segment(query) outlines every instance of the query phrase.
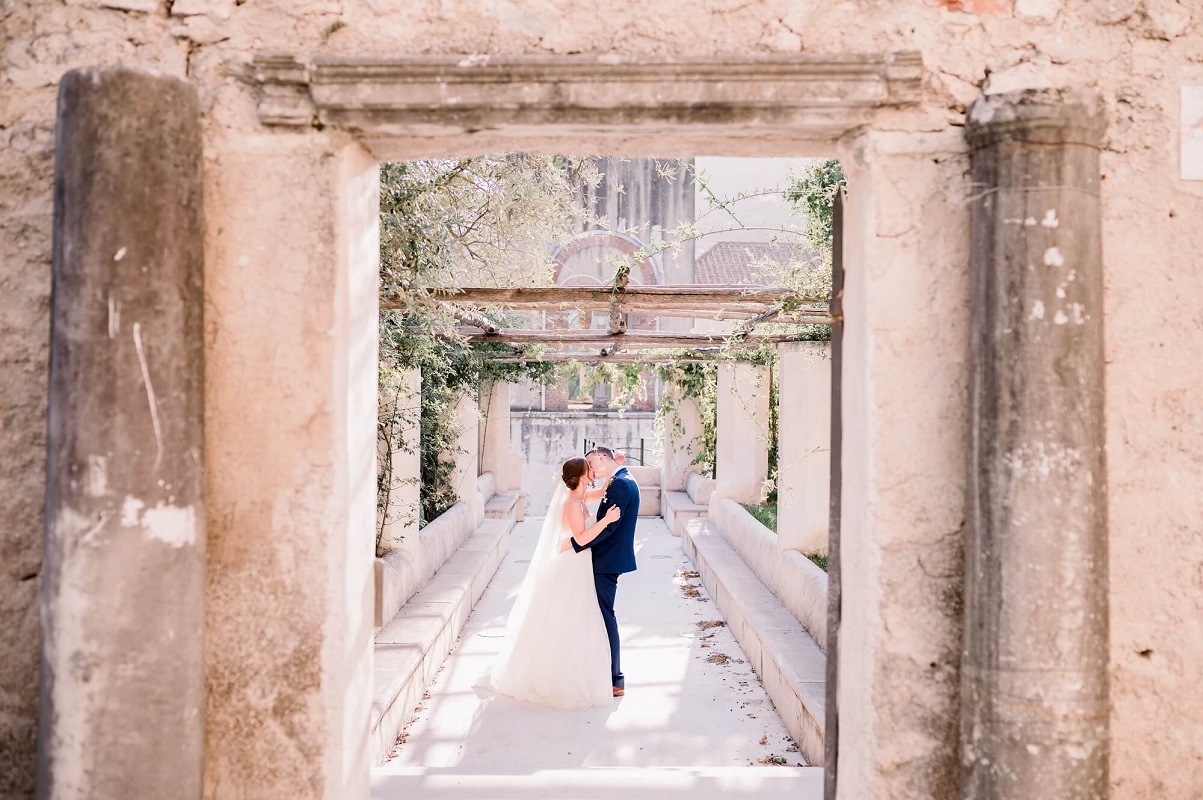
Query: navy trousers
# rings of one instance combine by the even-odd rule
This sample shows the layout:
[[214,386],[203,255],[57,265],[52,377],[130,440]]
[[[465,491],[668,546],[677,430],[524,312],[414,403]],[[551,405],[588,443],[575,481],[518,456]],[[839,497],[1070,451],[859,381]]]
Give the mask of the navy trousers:
[[624,678],[620,666],[620,640],[614,607],[619,573],[603,574],[594,573],[596,593],[608,636],[611,655],[611,663],[612,683],[613,687],[624,687]]

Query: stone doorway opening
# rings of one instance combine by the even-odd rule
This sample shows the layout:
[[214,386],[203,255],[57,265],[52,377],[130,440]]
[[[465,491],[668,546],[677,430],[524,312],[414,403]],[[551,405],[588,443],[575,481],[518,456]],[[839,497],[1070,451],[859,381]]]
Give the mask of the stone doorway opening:
[[[705,64],[601,64],[573,59],[419,60],[375,63],[317,63],[301,65],[293,59],[260,59],[255,66],[264,88],[261,121],[283,127],[320,119],[323,127],[346,131],[345,147],[375,160],[399,160],[511,150],[656,156],[695,152],[751,156],[782,154],[794,156],[851,155],[856,134],[882,110],[904,107],[914,98],[921,69],[910,56],[749,62],[725,65]],[[698,114],[698,100],[706,96],[705,111]],[[518,96],[503,96],[521,86]]]
[[[269,124],[292,125],[319,118],[325,126],[343,128],[376,159],[395,160],[514,149],[548,152],[613,153],[632,156],[714,151],[728,155],[818,155],[848,153],[865,140],[850,138],[884,108],[905,107],[914,97],[921,69],[915,60],[905,57],[812,59],[728,65],[742,80],[731,82],[732,71],[712,64],[617,64],[615,69],[570,59],[472,61],[440,59],[376,64],[312,64],[300,69],[293,59],[261,59],[256,66],[265,90],[260,119]],[[511,90],[522,80],[522,96],[507,100],[491,92]],[[924,144],[928,148],[958,150],[945,141]],[[697,114],[698,98],[710,96],[704,113]]]
[[[431,336],[439,348],[450,348],[454,336],[468,336],[467,348],[489,346],[490,367],[477,369],[470,358],[450,357],[450,361],[492,376],[499,363],[518,366],[522,363],[626,363],[649,366],[674,364],[679,359],[690,366],[717,365],[721,347],[733,331],[741,335],[727,345],[735,352],[743,352],[750,365],[769,357],[763,348],[800,335],[817,336],[830,330],[825,308],[830,290],[825,271],[828,258],[817,248],[829,246],[830,232],[821,224],[822,234],[806,237],[786,197],[792,185],[807,186],[820,170],[802,171],[804,167],[833,169],[829,162],[789,162],[760,159],[728,159],[714,162],[701,158],[678,162],[659,160],[607,161],[600,168],[621,173],[619,180],[599,173],[594,190],[599,197],[621,192],[639,197],[652,191],[637,178],[641,170],[654,174],[659,182],[680,184],[675,189],[713,199],[672,212],[683,216],[675,220],[627,218],[642,211],[618,210],[613,220],[595,221],[590,225],[620,224],[626,250],[640,254],[636,260],[618,261],[595,252],[577,258],[584,236],[572,237],[547,260],[567,287],[525,289],[502,286],[486,286],[496,279],[484,275],[468,286],[448,287],[449,293],[430,301],[401,297],[401,287],[382,287],[382,343],[394,328],[393,318],[407,317],[408,323],[398,322],[407,335],[404,357],[416,346],[411,339],[428,335],[410,317],[414,314],[450,315],[449,328]],[[587,765],[595,767],[671,766],[692,775],[699,769],[730,770],[731,753],[743,754],[749,763],[801,765],[822,762],[823,668],[821,647],[812,641],[826,630],[825,575],[811,563],[811,574],[781,574],[776,581],[760,579],[807,605],[807,624],[792,623],[789,631],[758,630],[746,635],[741,623],[732,643],[731,628],[721,625],[723,614],[742,621],[756,617],[743,596],[738,607],[710,607],[709,620],[679,622],[670,635],[639,617],[652,611],[648,604],[663,604],[666,614],[661,629],[676,611],[674,583],[680,582],[687,609],[698,609],[720,594],[715,559],[726,559],[721,592],[725,594],[736,580],[751,586],[759,583],[754,569],[766,570],[772,558],[753,559],[754,566],[745,566],[745,556],[723,545],[721,536],[709,536],[700,548],[685,547],[693,562],[685,559],[680,538],[668,538],[670,530],[681,538],[685,530],[671,527],[666,531],[654,518],[674,510],[678,518],[695,517],[688,536],[718,532],[687,500],[686,485],[707,480],[701,475],[690,475],[692,456],[699,452],[698,431],[683,428],[664,449],[673,451],[674,462],[668,472],[632,466],[645,497],[639,513],[656,533],[640,537],[639,551],[647,558],[628,593],[639,600],[626,603],[636,627],[633,648],[636,660],[645,662],[639,673],[643,700],[636,706],[649,713],[635,716],[660,745],[642,747],[640,754],[621,755],[621,747],[612,752],[603,743]],[[393,681],[395,690],[374,698],[372,747],[389,758],[385,774],[390,785],[425,777],[424,768],[448,781],[456,769],[486,769],[488,746],[482,747],[479,738],[524,740],[518,731],[505,732],[508,718],[515,713],[503,700],[476,706],[474,688],[465,682],[464,665],[481,661],[483,644],[499,637],[497,621],[488,619],[499,608],[498,587],[491,584],[484,595],[465,589],[465,605],[470,611],[479,598],[484,610],[475,610],[473,620],[455,619],[455,612],[436,618],[419,612],[430,607],[428,591],[401,593],[397,600],[409,598],[413,608],[403,610],[392,620],[393,601],[386,612],[377,612],[377,626],[384,625],[376,640],[376,681]],[[764,395],[756,399],[733,395],[722,400],[719,440],[726,445],[720,457],[710,453],[707,469],[712,470],[717,459],[727,480],[720,480],[723,494],[751,538],[777,550],[776,527],[764,527],[748,516],[736,502],[759,503],[763,498],[770,454],[778,449],[770,440],[776,427],[766,418],[751,420],[745,401],[772,409],[774,379],[761,380],[760,372],[770,375],[781,368],[762,365],[753,378],[724,369],[725,386],[733,379],[745,381],[747,391]],[[474,434],[462,449],[474,468],[468,476],[474,482],[479,471],[482,500],[497,513],[474,532],[465,531],[465,554],[476,553],[480,579],[469,578],[458,554],[450,572],[464,575],[463,586],[486,583],[498,566],[495,551],[504,553],[505,545],[496,543],[495,536],[507,537],[510,531],[494,532],[492,527],[514,523],[507,515],[512,491],[523,488],[500,482],[513,480],[518,470],[508,463],[509,442],[494,442],[492,433],[478,437]],[[535,156],[511,155],[474,159],[458,158],[383,167],[382,218],[385,226],[397,226],[395,198],[410,197],[411,187],[446,186],[441,177],[486,174],[498,180],[523,181],[528,168],[542,164]],[[408,689],[392,674],[408,664],[404,653],[424,631],[433,651],[428,656],[434,669],[440,669],[439,683],[423,695],[423,675],[418,675],[414,689]],[[766,662],[776,679],[768,681],[772,700],[780,709],[754,707],[746,715],[731,709],[730,720],[706,719],[706,710],[731,696],[744,708],[768,702],[759,686]],[[804,458],[792,439],[784,449],[782,481],[803,467],[830,457],[825,444]],[[420,554],[389,551],[378,564],[378,578],[390,580],[407,572],[406,564],[421,560]],[[529,524],[514,531],[520,540],[498,574],[501,591],[512,591],[514,563],[524,563],[520,557],[530,535]],[[499,418],[509,416],[508,392],[477,400],[491,431]],[[579,291],[579,277],[591,277],[593,285],[613,283],[625,268],[645,268],[642,275],[632,277],[630,286]],[[691,730],[696,752],[678,761],[664,760],[684,757],[670,740]],[[785,482],[785,522],[793,523],[796,485]],[[679,237],[690,245],[687,250],[671,238],[652,243],[630,243],[636,233],[646,238],[653,231],[666,237]],[[789,406],[791,415],[801,409],[802,397],[791,384],[780,402]],[[743,669],[739,686],[716,686],[722,672]],[[646,637],[656,637],[665,656],[648,664]],[[518,272],[532,268],[539,254],[525,253],[514,268]],[[442,668],[438,666],[451,640],[460,638],[460,648]],[[830,394],[816,395],[812,389],[804,401],[808,405],[830,405]],[[730,651],[732,647],[754,648],[755,658],[738,650],[730,656],[707,649],[717,644]],[[387,536],[401,548],[410,547],[417,532],[412,530],[399,537]],[[541,516],[543,506],[532,504],[533,492],[526,486],[527,513]],[[437,520],[424,531],[422,547],[428,547],[427,536],[435,527],[451,536],[449,527]],[[732,455],[760,450],[763,457],[759,465]],[[473,222],[490,213],[473,202],[467,215]],[[440,603],[448,595],[449,583],[442,575],[436,581]],[[622,726],[632,710],[630,700],[611,723]],[[581,741],[570,747],[579,759],[594,748]],[[813,287],[818,286],[815,303],[793,302]],[[386,246],[382,256],[387,262],[382,272],[387,282],[393,256]],[[531,342],[552,348],[552,352],[524,352]],[[822,538],[826,543],[826,494],[822,498]],[[663,374],[666,393],[674,392],[671,369]],[[822,775],[797,775],[813,789]],[[456,727],[455,717],[473,720],[471,730]],[[762,590],[769,603],[790,614],[777,598]],[[549,462],[537,472],[540,481],[554,472]],[[768,721],[780,715],[790,734],[776,733],[782,725]],[[402,740],[394,744],[389,737],[405,723]],[[613,238],[596,228],[589,241]],[[560,459],[574,452],[571,443],[557,451]],[[807,365],[792,360],[790,370],[803,373]],[[683,663],[680,675],[664,660]],[[780,771],[774,783],[785,786],[787,775]],[[514,753],[516,766],[532,753]],[[589,333],[578,330],[582,320],[592,323]],[[792,636],[802,648],[782,647]],[[509,422],[497,428],[508,441]],[[464,212],[459,203],[447,212],[453,216]],[[557,169],[570,169],[564,159],[555,159]],[[729,747],[715,747],[711,739],[728,741]],[[383,233],[382,241],[393,241],[398,233]],[[717,780],[719,776],[697,774],[698,780]],[[699,399],[683,398],[679,401],[695,406]],[[607,744],[617,734],[607,726]],[[478,458],[475,452],[478,440],[484,449]],[[512,231],[513,239],[520,239],[525,231]],[[541,200],[531,212],[540,217]],[[632,198],[635,210],[646,204]],[[497,203],[505,202],[504,193],[498,191]],[[450,636],[441,634],[445,625],[453,631]],[[434,370],[446,368],[442,363],[429,365]],[[732,427],[737,415],[745,424]],[[770,505],[775,510],[778,500],[770,496]],[[792,580],[809,586],[789,587]],[[475,256],[468,252],[462,259],[470,262]],[[651,583],[640,579],[654,573]],[[824,543],[813,549],[826,552]],[[765,730],[742,731],[748,726]],[[781,307],[786,299],[792,311]],[[805,707],[798,694],[806,696]],[[502,763],[494,760],[492,770]]]

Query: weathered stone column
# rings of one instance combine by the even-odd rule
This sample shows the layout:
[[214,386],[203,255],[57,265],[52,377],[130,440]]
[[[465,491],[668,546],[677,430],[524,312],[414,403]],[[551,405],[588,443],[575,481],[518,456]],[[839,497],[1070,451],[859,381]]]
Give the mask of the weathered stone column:
[[1053,797],[1083,800],[1108,796],[1108,574],[1104,440],[1103,288],[1099,183],[1099,148],[1105,123],[1101,101],[1092,92],[1042,91],[986,97],[971,108],[966,134],[973,149],[972,256],[973,300],[970,523],[966,546],[965,653],[962,671],[962,797],[976,799]]
[[196,91],[182,80],[121,69],[87,69],[68,72],[60,82],[56,149],[54,249],[38,772],[39,798],[201,797],[203,751],[205,546],[203,447],[203,250],[201,142]]
[[481,474],[489,472],[494,475],[497,492],[507,492],[520,486],[520,466],[518,474],[514,474],[510,449],[510,383],[498,380],[493,383],[487,398],[482,398],[482,412],[479,427],[479,438]]
[[837,648],[838,742],[838,799],[842,800],[887,797],[951,800],[957,795],[957,750],[963,613],[960,600],[968,458],[969,263],[968,210],[959,195],[969,163],[963,130],[951,128],[935,133],[866,131],[840,155],[849,182],[844,221],[843,361],[841,367],[841,498],[839,552],[840,635]]
[[458,442],[458,453],[454,455],[454,469],[452,475],[452,484],[461,502],[467,503],[472,510],[478,524],[484,518],[483,499],[478,488],[477,479],[480,474],[480,455],[479,451],[481,418],[478,404],[471,395],[465,393],[460,399],[456,407],[457,421],[460,431]]
[[384,520],[379,519],[382,513],[378,508],[378,523],[382,527],[380,546],[381,551],[392,551],[405,539],[417,536],[420,511],[420,416],[421,370],[411,369],[402,373],[395,400],[402,444],[389,450],[384,443],[380,443],[379,457],[390,459],[391,483],[387,510],[383,512]]
[[717,395],[716,495],[743,503],[757,503],[761,501],[768,474],[768,459],[770,375],[767,368],[745,363],[729,363],[719,365]]
[[681,388],[673,384],[666,388],[664,402],[672,404],[673,410],[668,414],[663,433],[664,462],[661,471],[661,486],[663,491],[685,491],[689,472],[694,471],[693,460],[701,449],[703,430],[701,416],[696,399],[689,397],[684,397]]
[[367,800],[372,676],[378,390],[379,178],[376,160],[345,133],[311,131],[249,135],[216,127],[206,142],[206,435],[209,542],[207,602],[205,796],[207,800],[296,797],[318,800]]
[[807,553],[827,553],[829,540],[831,452],[831,360],[829,342],[800,342],[779,345],[778,481],[778,540],[780,547]]

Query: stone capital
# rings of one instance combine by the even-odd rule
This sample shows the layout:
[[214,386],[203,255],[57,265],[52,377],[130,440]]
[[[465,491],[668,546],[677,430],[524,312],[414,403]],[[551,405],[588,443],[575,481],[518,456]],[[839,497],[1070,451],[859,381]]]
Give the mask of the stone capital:
[[1099,148],[1106,125],[1105,111],[1101,97],[1091,89],[1077,87],[1060,89],[1027,89],[982,97],[970,107],[967,117],[965,135],[974,150],[1008,143],[1083,145]]

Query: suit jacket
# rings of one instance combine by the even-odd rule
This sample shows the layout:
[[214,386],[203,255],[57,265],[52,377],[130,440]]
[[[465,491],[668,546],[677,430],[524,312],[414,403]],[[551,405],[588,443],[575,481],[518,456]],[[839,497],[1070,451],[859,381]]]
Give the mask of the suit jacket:
[[621,511],[621,519],[609,525],[589,544],[581,546],[573,539],[572,544],[576,553],[586,549],[593,549],[593,571],[598,574],[620,574],[636,570],[634,547],[634,536],[638,516],[640,495],[638,485],[623,467],[615,473],[597,513],[597,519],[601,519],[611,506],[617,505]]

